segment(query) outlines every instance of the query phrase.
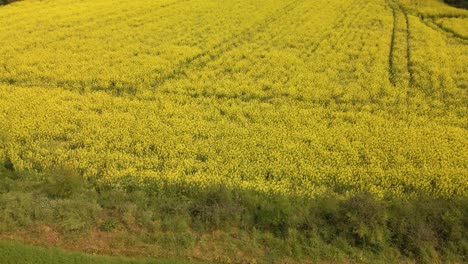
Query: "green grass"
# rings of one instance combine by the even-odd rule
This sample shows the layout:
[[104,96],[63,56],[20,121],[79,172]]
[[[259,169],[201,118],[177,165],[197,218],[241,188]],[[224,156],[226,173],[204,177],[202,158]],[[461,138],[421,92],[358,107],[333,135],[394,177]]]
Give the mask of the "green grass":
[[83,253],[69,252],[56,248],[52,249],[47,249],[39,247],[21,244],[21,243],[9,241],[0,241],[0,263],[5,264],[85,264],[83,263],[90,264],[186,264],[191,262],[168,260],[140,259],[125,258],[119,257],[97,256],[82,254]]

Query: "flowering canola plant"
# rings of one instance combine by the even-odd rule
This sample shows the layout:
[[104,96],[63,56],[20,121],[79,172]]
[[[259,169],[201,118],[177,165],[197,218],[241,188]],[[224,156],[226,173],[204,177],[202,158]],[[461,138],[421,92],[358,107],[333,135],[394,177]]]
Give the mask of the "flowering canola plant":
[[117,185],[129,180],[146,184],[182,183],[201,188],[215,184],[289,195],[313,196],[331,192],[345,193],[368,192],[378,195],[410,196],[419,193],[441,196],[468,196],[468,122],[467,118],[468,52],[465,25],[468,20],[468,11],[452,8],[436,0],[315,0],[231,0],[221,1],[199,0],[82,0],[26,0],[0,8],[0,160],[10,160],[16,170],[44,171],[61,165],[74,168],[88,178]]

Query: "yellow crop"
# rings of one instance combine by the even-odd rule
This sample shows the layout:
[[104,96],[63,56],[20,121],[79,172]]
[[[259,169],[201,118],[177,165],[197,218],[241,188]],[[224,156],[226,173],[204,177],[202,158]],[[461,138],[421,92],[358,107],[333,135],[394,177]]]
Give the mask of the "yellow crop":
[[436,21],[437,24],[444,30],[452,33],[458,36],[467,40],[468,40],[468,18],[456,18],[444,17],[446,18],[441,18],[437,20]]
[[0,139],[0,160],[9,157],[17,170],[43,170],[58,166],[74,167],[85,176],[116,184],[122,179],[144,182],[146,178],[160,179],[152,182],[186,183],[201,187],[218,184],[274,193],[313,196],[332,191],[347,193],[366,191],[382,196],[386,194],[404,196],[422,192],[438,196],[468,196],[468,121],[467,116],[468,48],[464,26],[468,18],[468,12],[447,6],[436,0],[330,0],[141,0],[137,1],[123,0],[25,0],[0,8]]

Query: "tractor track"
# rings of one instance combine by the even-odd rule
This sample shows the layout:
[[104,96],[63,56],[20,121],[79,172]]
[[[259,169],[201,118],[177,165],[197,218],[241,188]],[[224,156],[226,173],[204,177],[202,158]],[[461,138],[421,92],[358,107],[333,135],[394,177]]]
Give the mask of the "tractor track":
[[235,36],[232,37],[225,41],[222,41],[212,48],[187,59],[183,62],[177,65],[170,73],[166,74],[154,81],[151,85],[154,88],[158,88],[165,84],[168,81],[180,78],[186,74],[188,70],[194,67],[197,71],[203,69],[209,62],[213,61],[242,44],[251,40],[257,34],[264,31],[270,24],[279,20],[290,12],[305,0],[295,0],[282,8],[274,12],[255,26],[247,28]]

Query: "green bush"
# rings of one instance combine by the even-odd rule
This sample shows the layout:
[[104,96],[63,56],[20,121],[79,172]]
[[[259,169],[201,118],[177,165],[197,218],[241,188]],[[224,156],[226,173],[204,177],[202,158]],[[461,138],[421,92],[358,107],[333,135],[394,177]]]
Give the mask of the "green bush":
[[191,202],[188,208],[192,223],[202,229],[220,229],[225,228],[231,225],[235,225],[239,222],[239,217],[242,211],[241,206],[234,201],[235,198],[233,193],[224,187],[219,186],[215,186],[194,194],[193,197],[189,197]]
[[101,224],[100,229],[103,231],[111,231],[117,228],[119,224],[119,223],[116,219],[112,218],[110,218]]
[[75,232],[85,232],[96,223],[99,213],[101,208],[97,204],[92,201],[88,202],[87,201],[63,200],[59,200],[55,208],[55,212],[54,219],[57,223],[59,228],[63,233]]
[[387,211],[384,204],[380,202],[370,195],[365,194],[363,195],[357,195],[345,201],[343,205],[342,224],[337,226],[341,226],[345,227],[339,231],[343,234],[346,234],[355,246],[364,247],[369,247],[374,250],[378,250],[386,246],[388,231],[386,227],[387,219],[388,221]]
[[9,157],[5,157],[4,162],[4,167],[5,169],[10,171],[14,171],[14,165]]
[[18,228],[27,226],[33,224],[35,219],[36,203],[34,197],[31,193],[25,193],[14,191],[15,192],[10,192],[0,195],[0,231],[8,231],[15,230]]
[[44,190],[47,195],[52,198],[68,198],[74,194],[84,190],[86,184],[83,178],[75,171],[70,169],[64,168],[58,168],[46,172],[46,180],[44,186]]

